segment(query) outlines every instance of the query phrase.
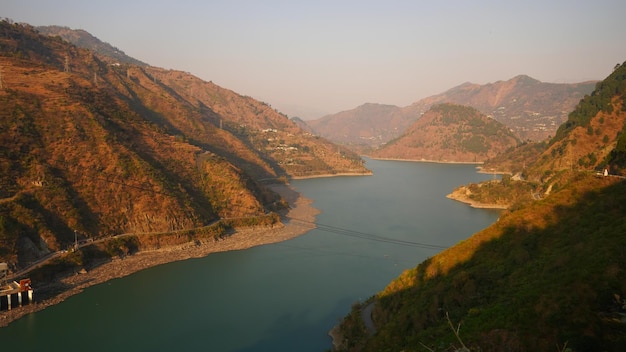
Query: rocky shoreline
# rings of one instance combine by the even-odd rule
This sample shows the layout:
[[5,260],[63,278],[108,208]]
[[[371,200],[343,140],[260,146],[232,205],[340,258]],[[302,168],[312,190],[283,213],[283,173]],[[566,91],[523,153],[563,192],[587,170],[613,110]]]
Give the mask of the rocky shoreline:
[[[10,323],[24,316],[61,302],[71,296],[82,292],[85,288],[111,280],[129,275],[144,269],[171,262],[207,256],[212,253],[236,250],[242,250],[256,246],[280,242],[294,238],[307,232],[313,228],[318,210],[312,206],[312,201],[304,197],[287,185],[271,185],[270,188],[281,195],[290,204],[290,209],[282,215],[283,220],[281,224],[277,226],[260,228],[237,228],[234,233],[220,241],[210,241],[199,243],[192,243],[149,251],[141,251],[131,255],[104,262],[86,271],[71,273],[59,280],[44,286],[39,286],[33,282],[34,289],[35,303],[7,311],[0,312],[0,327],[6,326]],[[45,298],[39,301],[38,294],[43,292]],[[303,221],[289,221],[290,218]]]
[[509,205],[497,204],[490,204],[478,202],[470,199],[462,195],[457,192],[450,193],[446,197],[450,199],[464,203],[474,208],[489,209],[508,209]]

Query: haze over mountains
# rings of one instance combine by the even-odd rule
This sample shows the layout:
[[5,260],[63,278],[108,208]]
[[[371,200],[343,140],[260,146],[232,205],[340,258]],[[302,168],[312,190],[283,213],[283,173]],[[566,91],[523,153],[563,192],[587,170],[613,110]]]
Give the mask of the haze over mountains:
[[399,107],[391,105],[365,104],[354,109],[337,113],[307,122],[318,134],[338,143],[348,145],[357,150],[374,149],[397,137],[410,125],[417,120],[433,105],[446,102],[474,107],[482,113],[508,126],[521,140],[540,141],[554,135],[558,126],[567,119],[567,115],[584,96],[592,91],[597,82],[586,82],[571,84],[544,83],[524,75],[520,75],[506,81],[500,81],[483,85],[464,83],[441,94],[425,98],[405,107]]

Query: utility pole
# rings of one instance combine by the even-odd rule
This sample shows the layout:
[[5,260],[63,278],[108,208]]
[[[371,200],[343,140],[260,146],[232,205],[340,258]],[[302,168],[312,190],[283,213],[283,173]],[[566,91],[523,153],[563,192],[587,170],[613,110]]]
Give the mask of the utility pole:
[[77,230],[74,230],[74,235],[75,239],[74,244],[74,250],[75,252],[78,248],[77,235]]
[[3,73],[2,66],[0,66],[0,90],[3,89],[4,89],[3,80]]
[[65,57],[64,68],[64,72],[70,72],[69,57],[69,55],[66,55]]

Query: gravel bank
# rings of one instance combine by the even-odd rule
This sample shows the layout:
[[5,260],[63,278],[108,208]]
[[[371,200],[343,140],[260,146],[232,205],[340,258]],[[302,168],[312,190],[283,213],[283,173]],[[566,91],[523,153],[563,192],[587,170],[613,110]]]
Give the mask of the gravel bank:
[[[270,185],[271,189],[280,194],[290,204],[290,208],[283,216],[282,224],[270,228],[238,229],[231,235],[222,240],[216,242],[212,241],[198,244],[193,243],[151,251],[142,251],[123,258],[115,258],[110,261],[104,262],[86,272],[71,274],[57,281],[44,286],[38,286],[35,281],[33,284],[36,303],[7,311],[0,312],[0,328],[28,314],[41,310],[58,303],[73,295],[81,292],[87,287],[102,283],[112,279],[126,276],[144,269],[171,262],[193,258],[203,257],[212,253],[236,250],[241,250],[261,245],[279,242],[294,238],[311,230],[313,225],[297,221],[288,221],[288,217],[310,223],[314,222],[319,211],[312,206],[312,201],[304,197],[288,186],[284,185]],[[41,301],[37,300],[38,295],[44,297]]]

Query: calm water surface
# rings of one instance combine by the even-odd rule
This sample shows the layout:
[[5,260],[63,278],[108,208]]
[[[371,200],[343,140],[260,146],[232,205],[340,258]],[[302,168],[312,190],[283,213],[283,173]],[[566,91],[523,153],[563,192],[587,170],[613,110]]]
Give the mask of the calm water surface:
[[319,224],[331,226],[330,231],[314,230],[291,241],[239,251],[213,254],[206,257],[163,265],[92,287],[60,304],[23,318],[0,330],[1,350],[38,351],[160,351],[183,350],[218,351],[324,351],[331,348],[331,340],[326,334],[349,310],[354,302],[366,299],[382,289],[403,271],[436,254],[436,250],[362,238],[373,235],[416,243],[450,246],[497,220],[498,211],[474,209],[444,197],[458,185],[487,179],[493,176],[476,174],[474,166],[368,160],[367,166],[374,171],[374,176],[325,178],[293,181],[295,189],[314,200],[314,205],[322,211],[317,220]]

